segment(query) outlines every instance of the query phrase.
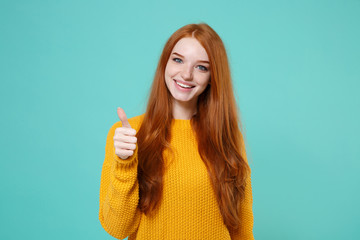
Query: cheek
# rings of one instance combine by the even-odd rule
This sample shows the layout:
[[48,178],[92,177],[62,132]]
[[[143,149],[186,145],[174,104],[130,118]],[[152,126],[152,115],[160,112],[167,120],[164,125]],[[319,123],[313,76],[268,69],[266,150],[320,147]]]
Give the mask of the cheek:
[[171,85],[172,81],[172,77],[171,68],[167,67],[169,66],[167,65],[164,72],[164,79],[166,87],[170,90]]
[[206,87],[208,84],[210,79],[210,75],[205,75],[207,76],[201,76],[199,79],[199,80],[198,84],[204,86],[202,87]]
[[172,62],[168,62],[165,69],[165,74],[169,76],[173,75],[174,71],[175,71],[174,66],[170,63]]
[[164,73],[165,73],[165,77],[168,73],[168,65],[166,65]]

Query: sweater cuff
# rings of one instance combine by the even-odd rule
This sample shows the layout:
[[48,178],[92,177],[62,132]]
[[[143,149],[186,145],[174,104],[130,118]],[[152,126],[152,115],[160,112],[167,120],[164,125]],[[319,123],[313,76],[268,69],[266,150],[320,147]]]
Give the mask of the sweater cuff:
[[134,167],[135,164],[136,166],[138,161],[137,156],[137,149],[139,148],[136,148],[133,155],[131,156],[126,159],[122,159],[114,153],[114,160],[115,161],[117,166],[122,169],[129,169]]

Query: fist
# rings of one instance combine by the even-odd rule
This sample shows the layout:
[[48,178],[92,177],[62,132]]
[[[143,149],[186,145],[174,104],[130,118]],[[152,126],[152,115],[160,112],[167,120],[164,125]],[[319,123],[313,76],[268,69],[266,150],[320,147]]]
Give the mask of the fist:
[[123,109],[119,107],[118,106],[117,112],[118,116],[122,123],[122,127],[118,128],[115,129],[115,133],[113,138],[114,142],[115,154],[124,160],[133,155],[136,148],[137,138],[135,137],[136,131],[135,129],[131,128],[126,115]]

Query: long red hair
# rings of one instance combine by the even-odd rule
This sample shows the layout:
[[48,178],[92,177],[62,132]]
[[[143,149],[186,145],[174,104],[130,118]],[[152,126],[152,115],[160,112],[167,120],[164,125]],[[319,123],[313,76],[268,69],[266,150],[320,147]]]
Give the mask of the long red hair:
[[241,125],[238,115],[236,102],[234,97],[229,65],[225,48],[221,39],[215,31],[205,23],[199,24],[189,24],[177,30],[168,40],[165,45],[156,70],[143,122],[137,134],[138,144],[138,177],[140,197],[139,209],[146,214],[154,210],[161,200],[163,187],[164,161],[162,153],[167,148],[171,149],[170,142],[172,114],[172,97],[166,86],[164,72],[167,63],[173,48],[180,39],[186,37],[193,37],[197,39],[207,52],[210,63],[210,84],[198,98],[197,113],[191,118],[191,124],[196,134],[199,153],[207,168],[217,200],[225,225],[230,229],[236,229],[240,226],[239,211],[245,190],[245,181],[250,171],[248,164],[241,154],[242,136],[240,129]]

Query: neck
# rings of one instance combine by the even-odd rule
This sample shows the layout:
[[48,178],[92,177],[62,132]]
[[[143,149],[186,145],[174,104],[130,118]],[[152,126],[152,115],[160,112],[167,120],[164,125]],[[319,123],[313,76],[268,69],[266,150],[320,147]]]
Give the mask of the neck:
[[196,115],[197,108],[197,104],[196,106],[197,99],[193,100],[195,101],[189,102],[182,102],[174,100],[173,103],[173,111],[172,111],[174,120],[175,119],[183,119],[188,120],[192,118],[195,113]]

